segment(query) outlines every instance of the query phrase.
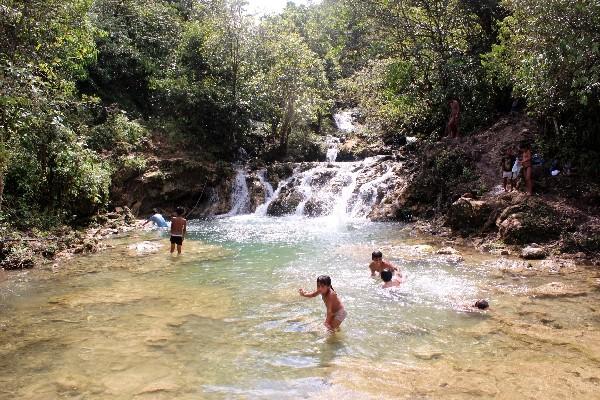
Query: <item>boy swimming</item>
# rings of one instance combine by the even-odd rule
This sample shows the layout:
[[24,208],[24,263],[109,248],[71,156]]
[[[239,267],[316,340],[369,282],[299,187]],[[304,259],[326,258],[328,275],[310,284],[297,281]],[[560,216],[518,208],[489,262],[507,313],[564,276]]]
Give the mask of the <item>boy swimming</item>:
[[316,291],[309,293],[303,289],[299,289],[299,294],[304,297],[313,298],[320,294],[326,306],[327,313],[324,325],[331,332],[335,332],[339,327],[346,317],[347,313],[337,294],[332,286],[331,279],[329,276],[319,276],[317,279],[317,287]]
[[171,223],[171,238],[170,236],[171,250],[170,248],[171,255],[175,250],[175,246],[177,246],[177,253],[181,255],[183,243],[187,229],[187,220],[183,217],[184,211],[183,207],[179,207],[175,210],[177,215],[172,218]]
[[397,275],[394,278],[393,272],[390,270],[386,269],[382,271],[381,270],[380,276],[382,280],[384,283],[382,287],[384,289],[400,286],[402,282],[401,277]]
[[377,273],[381,273],[385,269],[389,270],[393,273],[401,273],[396,266],[387,261],[383,261],[383,255],[381,251],[374,251],[372,254],[372,261],[369,266],[371,272],[371,276],[375,276]]

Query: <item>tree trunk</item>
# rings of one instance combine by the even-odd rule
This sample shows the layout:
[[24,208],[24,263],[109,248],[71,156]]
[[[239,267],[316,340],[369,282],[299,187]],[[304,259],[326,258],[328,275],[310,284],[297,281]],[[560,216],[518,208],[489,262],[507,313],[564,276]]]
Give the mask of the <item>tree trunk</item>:
[[0,212],[2,209],[3,198],[4,186],[4,172],[0,172]]

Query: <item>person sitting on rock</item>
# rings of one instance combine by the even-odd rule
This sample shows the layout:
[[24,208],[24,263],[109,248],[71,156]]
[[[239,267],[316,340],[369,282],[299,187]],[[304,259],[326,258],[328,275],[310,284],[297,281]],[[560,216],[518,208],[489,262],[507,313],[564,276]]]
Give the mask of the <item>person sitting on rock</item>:
[[381,251],[374,251],[372,254],[372,261],[369,266],[371,272],[371,276],[376,276],[377,273],[381,274],[382,271],[386,269],[392,271],[392,273],[399,273],[398,268],[389,262],[384,260],[383,259],[383,255]]
[[387,269],[384,269],[380,274],[381,279],[384,283],[382,287],[384,289],[386,289],[400,286],[402,282],[402,281],[401,277],[397,275],[394,277],[394,275],[392,271]]
[[154,224],[159,228],[165,228],[169,227],[163,216],[156,207],[153,210],[153,215],[148,218],[144,223],[142,226],[145,227],[148,223],[152,222]]

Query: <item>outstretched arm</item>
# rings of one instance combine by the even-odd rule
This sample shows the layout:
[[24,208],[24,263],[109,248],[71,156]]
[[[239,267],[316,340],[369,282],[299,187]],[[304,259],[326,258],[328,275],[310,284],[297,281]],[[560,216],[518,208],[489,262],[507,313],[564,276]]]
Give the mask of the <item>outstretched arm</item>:
[[317,296],[318,296],[319,292],[318,291],[310,292],[306,292],[303,288],[299,289],[299,293],[302,297],[313,298]]

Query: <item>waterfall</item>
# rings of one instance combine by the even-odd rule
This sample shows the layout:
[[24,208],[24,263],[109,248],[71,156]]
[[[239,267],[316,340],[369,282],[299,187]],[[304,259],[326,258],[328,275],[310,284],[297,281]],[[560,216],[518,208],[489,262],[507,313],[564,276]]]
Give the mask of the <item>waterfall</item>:
[[328,135],[326,139],[327,150],[326,157],[327,162],[335,162],[337,158],[339,151],[340,139],[329,135]]
[[231,200],[231,209],[227,215],[228,216],[233,216],[248,213],[250,210],[250,200],[249,189],[247,183],[246,176],[247,178],[246,172],[244,168],[238,168],[232,189]]
[[260,216],[265,216],[267,213],[268,207],[273,199],[276,197],[276,193],[271,184],[267,181],[266,176],[267,171],[263,169],[257,172],[257,176],[264,190],[265,196],[265,200],[263,204],[258,206],[254,214]]
[[355,127],[354,122],[353,113],[350,109],[345,111],[341,111],[333,115],[334,119],[336,125],[339,130],[346,133],[350,133],[355,131]]
[[288,215],[316,217],[329,217],[337,222],[355,218],[366,218],[373,208],[381,202],[388,190],[391,183],[397,180],[393,166],[394,162],[388,157],[372,157],[360,162],[332,163],[314,163],[309,168],[299,167],[295,170],[293,176],[279,186],[276,192],[257,210],[256,214],[263,215],[268,214],[274,216]]

